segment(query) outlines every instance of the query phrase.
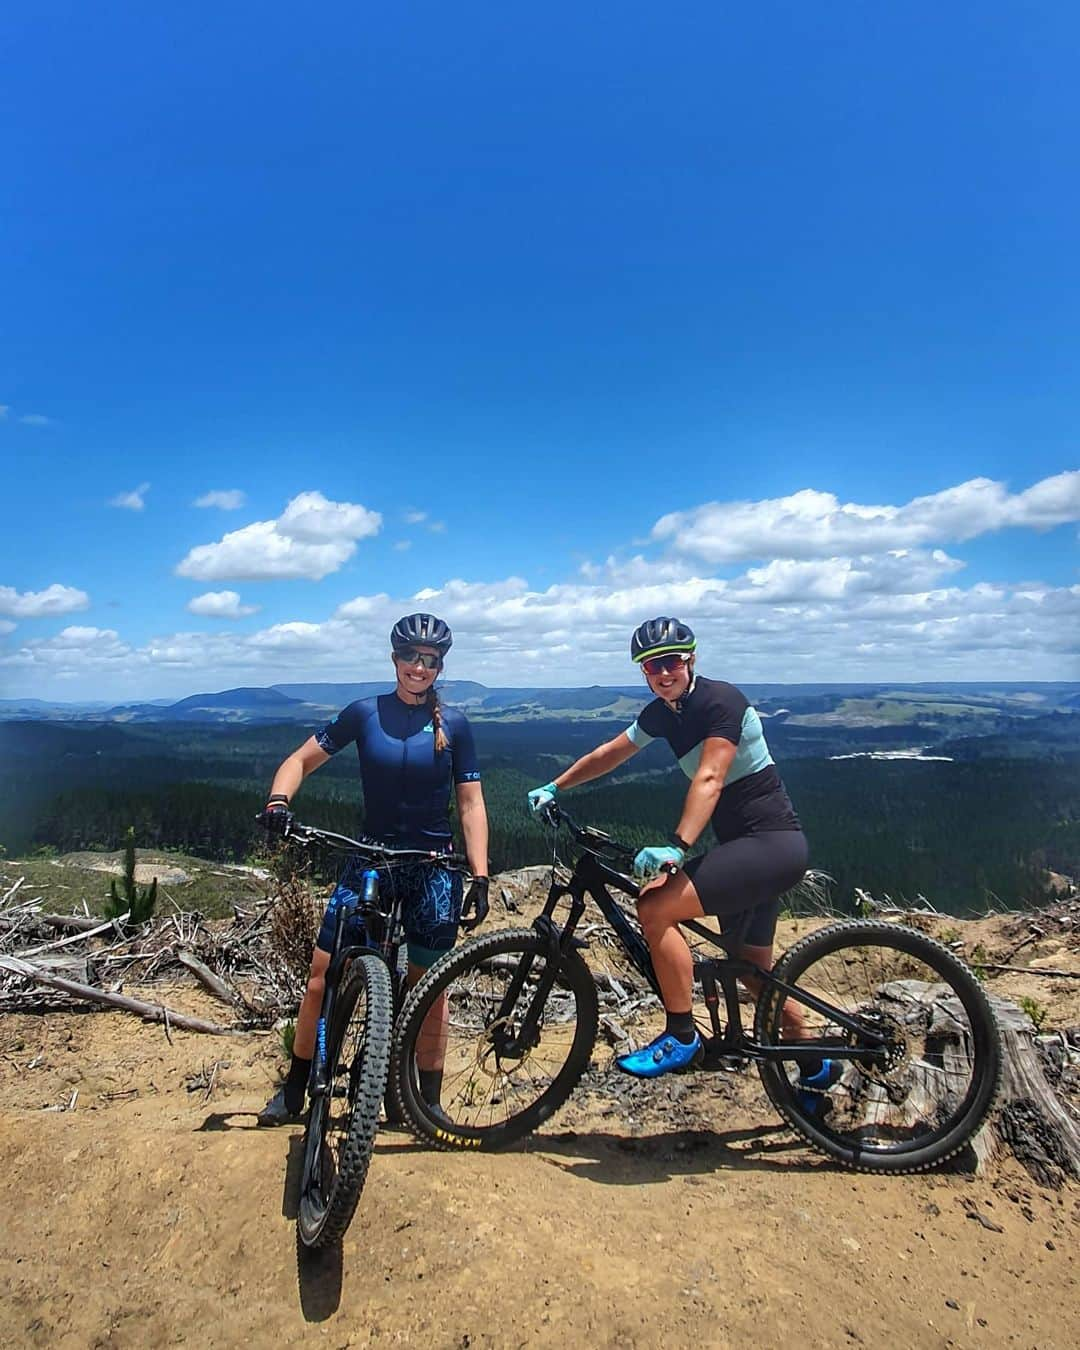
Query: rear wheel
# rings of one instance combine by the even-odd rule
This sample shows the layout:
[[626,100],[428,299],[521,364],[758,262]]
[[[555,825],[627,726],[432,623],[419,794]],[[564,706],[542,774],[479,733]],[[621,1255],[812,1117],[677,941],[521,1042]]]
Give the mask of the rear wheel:
[[[930,1168],[960,1150],[983,1121],[995,1098],[1001,1070],[1001,1044],[989,1001],[969,969],[941,944],[913,930],[878,921],[836,924],[813,933],[788,950],[774,968],[775,976],[830,1005],[832,1016],[791,1000],[788,1007],[801,1007],[806,1034],[820,1044],[826,1067],[815,1075],[784,1059],[760,1064],[760,1075],[769,1097],[788,1122],[817,1147],[851,1168],[868,1171],[909,1172]],[[761,1045],[782,1045],[786,1039],[781,1015],[786,999],[782,991],[767,985],[758,1006],[754,1032]],[[872,1060],[843,1059],[844,1048],[878,1048]],[[837,1011],[852,1019],[858,1029],[844,1028],[834,1019]]]
[[299,1237],[306,1247],[323,1247],[340,1240],[352,1219],[366,1176],[379,1119],[379,1109],[387,1081],[392,1030],[392,985],[387,967],[376,955],[361,955],[353,961],[340,988],[327,1038],[328,1091],[312,1102],[305,1139],[304,1168],[298,1216]]
[[[551,950],[547,941],[530,928],[493,933],[473,940],[442,958],[412,990],[401,1015],[395,1040],[392,1079],[404,1113],[418,1134],[439,1147],[494,1150],[509,1145],[536,1129],[563,1105],[587,1068],[598,1027],[598,999],[590,971],[577,953],[558,954],[554,982],[541,1007],[535,1007],[541,981],[550,974]],[[416,1048],[426,1017],[444,993],[448,1001],[448,1024],[441,1097],[437,1104],[426,1101],[420,1090]],[[524,1024],[529,1013],[539,1014],[532,1029]]]

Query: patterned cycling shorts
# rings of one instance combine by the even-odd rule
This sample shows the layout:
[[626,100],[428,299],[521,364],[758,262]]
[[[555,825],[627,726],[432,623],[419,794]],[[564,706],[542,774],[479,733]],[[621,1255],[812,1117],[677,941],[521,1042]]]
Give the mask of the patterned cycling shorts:
[[[395,894],[401,898],[403,923],[411,964],[426,968],[453,946],[456,939],[463,898],[462,873],[430,864],[416,863],[379,870],[380,894]],[[362,875],[369,865],[366,861],[350,859],[330,897],[316,943],[317,947],[326,952],[332,951],[337,907],[356,898],[362,889]],[[357,917],[349,923],[344,940],[362,940],[362,920]]]

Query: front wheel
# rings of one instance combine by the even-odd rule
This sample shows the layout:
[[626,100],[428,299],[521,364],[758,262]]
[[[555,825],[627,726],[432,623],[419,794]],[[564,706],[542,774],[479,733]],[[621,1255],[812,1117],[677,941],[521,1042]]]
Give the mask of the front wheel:
[[341,1239],[352,1218],[363,1187],[378,1126],[380,1107],[387,1081],[392,1030],[392,987],[388,967],[375,955],[361,955],[353,961],[339,990],[327,1039],[327,1091],[313,1100],[304,1141],[305,1155],[298,1216],[299,1237],[306,1247],[325,1247]]
[[[411,991],[398,1023],[391,1076],[404,1113],[418,1135],[443,1148],[494,1150],[511,1144],[537,1128],[564,1104],[586,1069],[598,1029],[598,998],[590,971],[577,952],[559,953],[554,972],[550,944],[531,928],[496,932],[473,940],[443,956]],[[421,1092],[419,1067],[436,1067],[441,1057],[443,1070],[440,1101],[429,1103]],[[545,998],[540,993],[554,976]]]
[[[763,1046],[779,1046],[797,1039],[820,1043],[821,1060],[801,1067],[782,1059],[761,1063],[759,1072],[769,1097],[786,1120],[813,1145],[851,1168],[867,1171],[914,1172],[934,1166],[963,1148],[993,1105],[1001,1072],[1000,1038],[989,1002],[971,971],[944,946],[916,930],[874,921],[853,921],[822,928],[789,948],[773,970],[775,976],[828,1005],[814,1010],[769,984],[761,995],[755,1019],[755,1037]],[[856,1059],[850,1051],[874,1052]],[[855,1027],[836,1021],[838,1012]]]

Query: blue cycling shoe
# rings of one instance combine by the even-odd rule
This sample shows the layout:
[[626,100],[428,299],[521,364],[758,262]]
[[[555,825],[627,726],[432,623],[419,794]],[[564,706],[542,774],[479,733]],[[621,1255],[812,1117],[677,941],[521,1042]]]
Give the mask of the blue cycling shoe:
[[831,1104],[827,1095],[828,1091],[839,1081],[843,1072],[843,1063],[824,1058],[821,1070],[810,1076],[802,1075],[797,1081],[796,1102],[804,1115],[817,1116],[823,1115]]
[[704,1048],[700,1036],[695,1032],[693,1041],[684,1044],[673,1036],[665,1032],[647,1045],[636,1051],[618,1058],[615,1062],[618,1068],[627,1073],[640,1078],[654,1078],[670,1072],[688,1069],[701,1061],[704,1056]]

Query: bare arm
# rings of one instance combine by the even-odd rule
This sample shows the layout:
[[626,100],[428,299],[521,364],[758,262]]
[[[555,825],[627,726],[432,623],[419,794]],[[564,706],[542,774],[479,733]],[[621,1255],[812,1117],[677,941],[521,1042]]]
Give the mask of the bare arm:
[[456,785],[456,801],[465,843],[465,850],[473,876],[488,876],[488,851],[489,833],[486,809],[480,781],[460,783]]
[[556,788],[567,789],[607,774],[634,755],[640,748],[623,732],[611,740],[603,744],[580,758],[565,771],[553,780]]
[[291,801],[304,779],[323,764],[331,757],[320,746],[313,735],[281,763],[274,776],[269,796],[283,795]]
[[737,749],[733,743],[722,737],[708,737],[702,742],[700,762],[688,789],[676,834],[689,845],[693,845],[704,830],[715,808]]

